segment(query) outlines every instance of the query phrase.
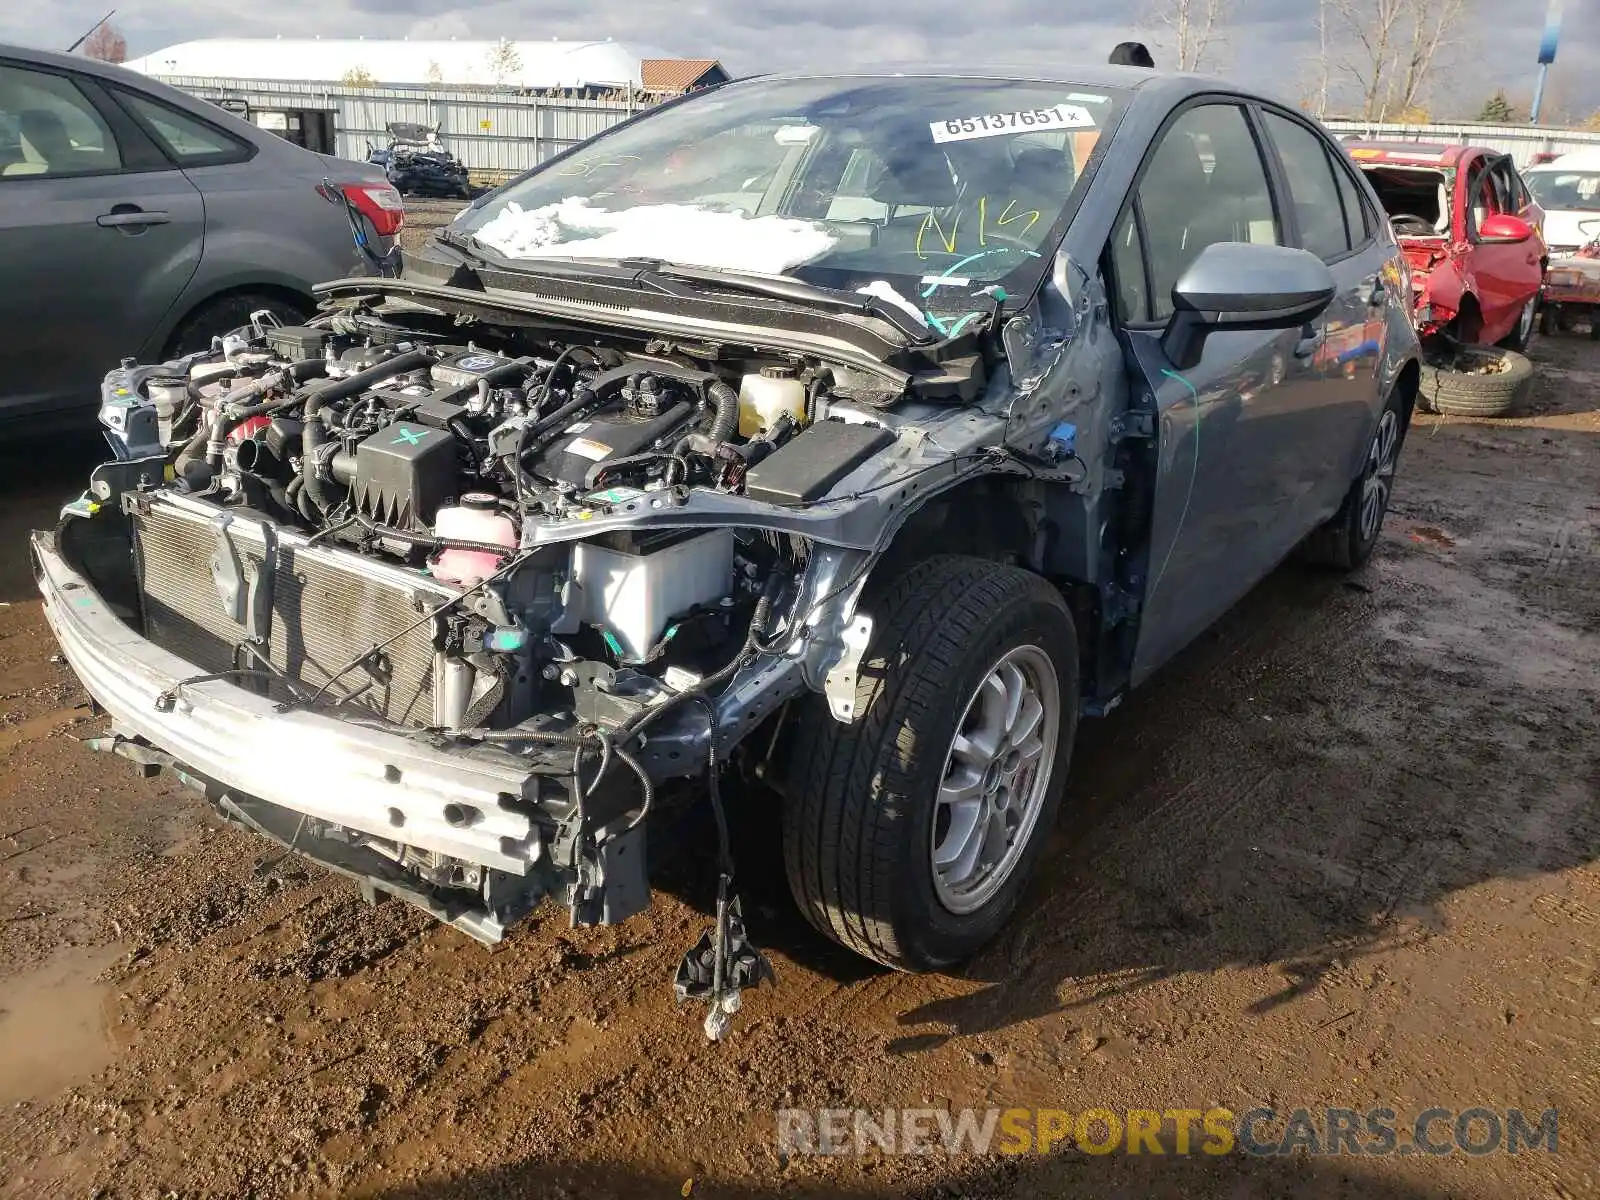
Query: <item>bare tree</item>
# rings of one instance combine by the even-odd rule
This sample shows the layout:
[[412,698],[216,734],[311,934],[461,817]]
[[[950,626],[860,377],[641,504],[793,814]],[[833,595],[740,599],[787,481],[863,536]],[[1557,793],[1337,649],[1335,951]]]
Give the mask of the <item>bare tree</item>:
[[127,44],[125,38],[115,25],[108,22],[101,22],[85,40],[82,47],[84,54],[88,57],[111,63],[123,63],[127,57]]
[[515,43],[503,37],[488,51],[487,58],[491,76],[496,86],[504,86],[520,72],[523,64]]
[[1173,66],[1180,71],[1195,71],[1200,70],[1208,52],[1220,46],[1225,36],[1224,30],[1232,13],[1233,0],[1151,0],[1143,24],[1159,31],[1156,39],[1165,48],[1170,47],[1174,58]]
[[1403,58],[1400,87],[1396,100],[1399,110],[1418,109],[1422,92],[1440,51],[1458,43],[1468,0],[1408,0],[1410,31]]
[[1418,110],[1442,53],[1459,43],[1473,0],[1326,0],[1323,20],[1331,13],[1333,28],[1324,33],[1324,55],[1359,89],[1361,117],[1379,121],[1394,113]]

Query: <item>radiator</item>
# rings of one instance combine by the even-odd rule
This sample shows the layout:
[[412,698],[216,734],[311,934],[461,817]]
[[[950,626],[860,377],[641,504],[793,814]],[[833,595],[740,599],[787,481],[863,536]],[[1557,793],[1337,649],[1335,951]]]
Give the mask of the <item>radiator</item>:
[[[349,553],[305,544],[290,534],[277,541],[268,659],[277,672],[306,691],[318,689],[362,650],[386,642],[376,672],[359,667],[341,676],[330,688],[329,697],[359,693],[351,702],[396,723],[423,726],[433,723],[434,622],[409,628],[453,594],[413,572],[356,559]],[[211,673],[257,666],[241,648],[247,639],[246,628],[232,619],[214,585],[210,562],[219,545],[213,507],[158,499],[132,517],[146,638]],[[259,571],[267,551],[259,525],[238,518],[228,527],[229,537],[248,575]],[[290,692],[279,682],[250,681],[248,685],[286,699]]]

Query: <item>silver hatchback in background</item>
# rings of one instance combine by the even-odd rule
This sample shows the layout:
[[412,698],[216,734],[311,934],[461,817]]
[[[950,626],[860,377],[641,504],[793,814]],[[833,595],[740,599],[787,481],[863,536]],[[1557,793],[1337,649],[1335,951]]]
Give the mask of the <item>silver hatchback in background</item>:
[[93,420],[104,371],[125,356],[153,362],[208,346],[212,335],[238,327],[263,307],[290,325],[314,311],[310,288],[318,282],[368,272],[391,248],[405,215],[400,197],[379,168],[307,151],[194,97],[119,67],[56,53],[0,45],[0,298],[0,439]]

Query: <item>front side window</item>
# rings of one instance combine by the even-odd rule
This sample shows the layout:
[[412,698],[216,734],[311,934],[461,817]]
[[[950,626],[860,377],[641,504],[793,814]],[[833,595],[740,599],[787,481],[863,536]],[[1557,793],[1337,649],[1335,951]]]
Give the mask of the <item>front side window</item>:
[[957,314],[988,311],[982,291],[1052,253],[1066,213],[1076,204],[1084,160],[1120,112],[1125,96],[1114,89],[989,79],[865,77],[847,80],[759,80],[733,85],[658,111],[608,134],[506,188],[492,203],[463,214],[453,228],[506,259],[642,257],[737,271],[788,274],[831,288],[892,287],[918,309]]
[[69,77],[0,64],[0,178],[60,177],[111,172],[122,168],[122,158],[112,132],[85,95]]
[[1333,167],[1321,138],[1304,124],[1270,111],[1265,116],[1265,124],[1283,162],[1304,248],[1326,260],[1338,257],[1352,248]]
[[1493,175],[1487,165],[1479,165],[1469,178],[1468,190],[1470,211],[1472,223],[1471,233],[1475,234],[1489,216],[1504,210],[1497,192]]
[[1133,205],[1128,205],[1113,234],[1110,245],[1110,264],[1115,286],[1118,320],[1123,323],[1141,323],[1149,320],[1151,315],[1144,265],[1144,246]]
[[1173,312],[1172,291],[1183,272],[1204,248],[1217,242],[1236,241],[1275,245],[1283,243],[1265,167],[1243,110],[1234,104],[1202,104],[1186,110],[1169,127],[1150,156],[1135,195],[1142,214],[1149,266],[1151,319],[1163,322]]

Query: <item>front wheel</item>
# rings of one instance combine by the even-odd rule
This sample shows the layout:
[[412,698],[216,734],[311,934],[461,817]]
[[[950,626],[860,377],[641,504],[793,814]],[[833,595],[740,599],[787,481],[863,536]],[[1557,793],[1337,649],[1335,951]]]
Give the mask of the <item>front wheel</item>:
[[306,319],[311,306],[289,302],[277,295],[244,292],[229,294],[214,298],[190,314],[170,336],[164,357],[169,359],[207,349],[214,337],[228,333],[249,323],[253,313],[262,310],[270,311],[282,325],[297,325]]
[[808,697],[799,724],[783,818],[784,860],[791,889],[805,916],[825,935],[865,957],[904,971],[940,970],[968,957],[994,936],[1011,914],[1057,815],[1076,726],[1078,698],[1077,641],[1071,616],[1059,591],[1031,572],[974,558],[941,556],[922,561],[864,604],[876,627],[858,676],[852,724],[836,722],[821,697]]

